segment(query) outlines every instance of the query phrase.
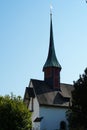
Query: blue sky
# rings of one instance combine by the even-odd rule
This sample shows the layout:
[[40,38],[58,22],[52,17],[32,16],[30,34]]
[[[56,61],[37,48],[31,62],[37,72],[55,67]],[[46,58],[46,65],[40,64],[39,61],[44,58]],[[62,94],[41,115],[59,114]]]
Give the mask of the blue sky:
[[49,41],[50,23],[50,4],[52,4],[53,8],[53,25],[54,41],[56,53],[58,60],[62,67],[61,74],[61,81],[62,83],[66,83],[73,84],[73,81],[75,81],[79,78],[79,74],[83,74],[84,70],[87,66],[87,5],[84,0],[36,0],[38,1],[32,0],[0,0],[0,95],[4,95],[9,94],[12,92],[16,95],[21,95],[23,98],[25,90],[25,89],[28,85],[31,78],[44,80],[44,75],[42,71],[43,66],[46,60],[48,52]]

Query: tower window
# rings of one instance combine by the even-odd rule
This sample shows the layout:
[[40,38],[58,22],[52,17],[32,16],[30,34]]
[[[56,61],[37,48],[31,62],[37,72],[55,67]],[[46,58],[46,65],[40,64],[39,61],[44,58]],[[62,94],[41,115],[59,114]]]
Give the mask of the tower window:
[[65,121],[61,121],[60,124],[60,130],[66,130],[66,122]]
[[46,76],[48,79],[51,75],[51,69],[49,67],[46,71]]

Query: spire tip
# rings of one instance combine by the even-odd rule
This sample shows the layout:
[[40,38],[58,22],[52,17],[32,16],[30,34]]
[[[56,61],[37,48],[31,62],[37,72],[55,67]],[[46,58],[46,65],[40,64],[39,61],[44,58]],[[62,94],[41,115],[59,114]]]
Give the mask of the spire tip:
[[50,14],[52,17],[52,11],[53,7],[54,6],[50,5]]

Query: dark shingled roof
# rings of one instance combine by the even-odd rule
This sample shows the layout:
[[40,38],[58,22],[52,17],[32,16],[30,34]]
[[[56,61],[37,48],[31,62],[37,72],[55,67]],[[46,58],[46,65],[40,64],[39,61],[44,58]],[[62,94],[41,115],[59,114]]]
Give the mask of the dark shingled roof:
[[51,87],[47,85],[44,81],[31,79],[29,86],[29,88],[28,86],[26,90],[28,91],[29,98],[30,97],[34,97],[36,96],[40,105],[46,105],[57,106],[68,107],[70,102],[71,95],[71,91],[74,89],[72,85],[66,84],[62,84],[61,82],[60,86],[61,90],[60,91],[49,88]]

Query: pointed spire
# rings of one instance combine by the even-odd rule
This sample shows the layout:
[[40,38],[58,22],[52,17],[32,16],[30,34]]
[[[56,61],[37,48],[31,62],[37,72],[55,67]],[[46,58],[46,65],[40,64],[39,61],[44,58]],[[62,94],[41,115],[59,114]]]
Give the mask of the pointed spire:
[[47,59],[43,68],[43,72],[45,68],[50,67],[56,67],[61,69],[61,67],[57,59],[54,46],[53,32],[52,21],[52,12],[50,12],[50,37],[49,46],[49,50]]

